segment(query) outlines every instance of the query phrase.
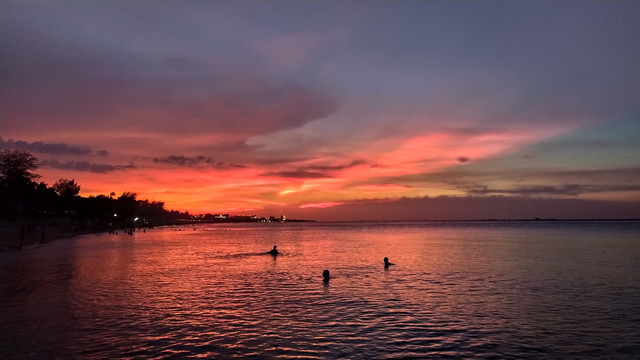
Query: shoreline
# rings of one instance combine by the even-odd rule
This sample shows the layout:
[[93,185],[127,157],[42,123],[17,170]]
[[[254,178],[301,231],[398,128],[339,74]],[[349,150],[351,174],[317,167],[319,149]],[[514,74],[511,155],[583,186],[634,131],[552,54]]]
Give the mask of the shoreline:
[[83,225],[80,221],[64,218],[56,218],[58,219],[41,220],[18,219],[11,221],[4,219],[0,221],[0,253],[17,250],[33,245],[49,243],[56,240],[70,238],[79,235],[99,233]]

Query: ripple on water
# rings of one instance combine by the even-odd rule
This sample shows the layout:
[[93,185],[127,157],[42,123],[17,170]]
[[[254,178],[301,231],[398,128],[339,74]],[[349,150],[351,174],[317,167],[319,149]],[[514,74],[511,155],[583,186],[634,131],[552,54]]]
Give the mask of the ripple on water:
[[[556,241],[548,242],[550,228],[481,227],[387,226],[371,228],[341,224],[337,226],[245,227],[237,231],[210,230],[183,232],[156,230],[131,236],[93,236],[0,257],[0,294],[2,302],[0,348],[1,358],[184,358],[188,357],[277,359],[378,358],[399,359],[454,358],[638,358],[640,346],[640,272],[637,266],[640,250],[633,231],[613,237],[625,246],[613,247],[582,231],[556,230]],[[388,253],[397,265],[386,271],[381,267],[380,252]],[[266,256],[260,252],[276,243],[284,256]],[[330,268],[334,278],[327,284],[322,284],[321,269]]]

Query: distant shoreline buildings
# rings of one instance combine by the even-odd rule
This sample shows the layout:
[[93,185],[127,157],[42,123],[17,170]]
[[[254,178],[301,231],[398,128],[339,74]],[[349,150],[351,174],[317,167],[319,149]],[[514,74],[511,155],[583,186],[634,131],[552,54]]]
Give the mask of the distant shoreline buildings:
[[265,217],[259,217],[256,215],[241,215],[219,214],[203,214],[201,215],[192,215],[188,218],[182,220],[185,222],[212,223],[216,223],[218,222],[222,223],[245,222],[270,223],[299,222],[316,222],[314,220],[289,219],[284,215],[277,217],[273,216]]

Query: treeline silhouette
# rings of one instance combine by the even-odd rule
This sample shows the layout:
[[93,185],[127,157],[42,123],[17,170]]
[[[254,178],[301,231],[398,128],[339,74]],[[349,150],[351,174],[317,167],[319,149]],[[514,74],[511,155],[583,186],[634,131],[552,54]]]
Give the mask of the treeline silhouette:
[[79,195],[80,185],[72,179],[61,178],[52,186],[37,181],[41,177],[35,172],[39,166],[37,158],[25,151],[8,149],[0,151],[0,217],[9,220],[20,218],[38,220],[48,220],[63,217],[72,218],[95,230],[112,230],[120,228],[149,227],[190,222],[195,218],[188,213],[165,209],[163,201],[138,200],[136,192],[124,192],[118,197],[112,192],[108,195],[103,195],[83,197]]

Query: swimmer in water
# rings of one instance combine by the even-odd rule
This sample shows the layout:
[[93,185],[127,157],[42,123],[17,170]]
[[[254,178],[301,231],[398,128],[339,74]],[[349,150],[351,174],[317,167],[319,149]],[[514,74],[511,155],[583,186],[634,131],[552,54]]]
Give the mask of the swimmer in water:
[[395,265],[394,263],[390,263],[388,257],[385,257],[384,260],[384,265],[385,269],[389,269],[387,268],[391,265]]
[[328,283],[330,279],[330,275],[329,270],[325,269],[323,272],[323,282]]
[[276,247],[276,245],[274,245],[273,249],[267,252],[272,255],[277,255],[279,253]]

